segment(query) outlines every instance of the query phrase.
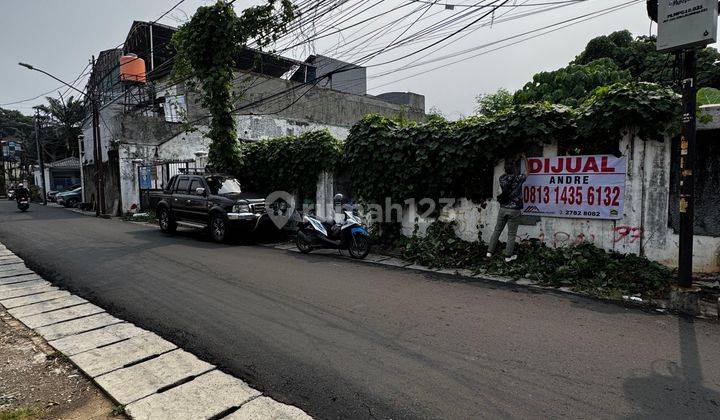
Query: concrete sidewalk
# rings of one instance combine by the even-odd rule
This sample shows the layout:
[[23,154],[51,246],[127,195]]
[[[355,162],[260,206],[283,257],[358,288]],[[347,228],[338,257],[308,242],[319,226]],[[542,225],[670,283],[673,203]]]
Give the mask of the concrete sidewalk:
[[250,419],[280,418],[285,419],[311,419],[299,408],[277,402],[249,386],[243,381],[220,371],[213,365],[203,361],[156,335],[110,315],[101,308],[79,297],[58,289],[29,270],[22,261],[0,243],[0,258],[13,263],[0,265],[0,303],[11,315],[44,338],[48,344],[64,355],[125,409],[126,414],[135,419],[200,419],[217,418]]

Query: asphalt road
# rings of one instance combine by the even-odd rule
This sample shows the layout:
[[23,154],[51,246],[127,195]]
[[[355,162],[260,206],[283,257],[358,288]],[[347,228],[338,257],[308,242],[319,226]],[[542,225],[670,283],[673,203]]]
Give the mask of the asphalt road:
[[647,313],[597,301],[551,293],[533,293],[526,289],[481,282],[460,282],[448,276],[420,273],[317,255],[303,255],[256,246],[215,244],[190,231],[169,238],[150,226],[83,216],[61,209],[33,205],[28,213],[18,213],[13,202],[1,201],[0,206],[0,241],[26,260],[27,264],[63,287],[106,308],[111,313],[157,333],[285,403],[293,404],[320,418],[485,418],[490,417],[655,418],[720,418],[720,324]]

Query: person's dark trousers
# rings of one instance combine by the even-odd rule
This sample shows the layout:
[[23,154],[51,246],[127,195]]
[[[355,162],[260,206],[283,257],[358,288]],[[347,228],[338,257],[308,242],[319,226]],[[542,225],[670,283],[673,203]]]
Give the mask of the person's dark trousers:
[[511,209],[500,207],[498,214],[495,228],[490,240],[488,251],[490,253],[494,253],[500,236],[506,224],[507,224],[508,228],[506,252],[507,257],[514,255],[515,241],[521,213],[520,209]]

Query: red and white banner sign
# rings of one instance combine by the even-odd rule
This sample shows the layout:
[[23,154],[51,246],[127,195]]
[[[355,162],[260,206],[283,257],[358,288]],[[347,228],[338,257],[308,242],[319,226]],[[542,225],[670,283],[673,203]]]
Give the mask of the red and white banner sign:
[[594,219],[622,219],[626,172],[626,158],[607,155],[587,155],[585,156],[569,156],[528,158],[527,179],[523,185],[523,207],[522,214],[526,215]]

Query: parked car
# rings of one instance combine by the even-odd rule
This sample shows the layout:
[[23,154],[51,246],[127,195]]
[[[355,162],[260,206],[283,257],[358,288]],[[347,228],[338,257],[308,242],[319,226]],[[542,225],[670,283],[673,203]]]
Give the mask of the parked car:
[[55,198],[57,203],[66,207],[76,207],[82,200],[82,187],[77,187],[77,188],[70,190],[62,192],[56,194]]
[[59,193],[73,190],[81,187],[80,183],[75,185],[73,185],[68,188],[63,188],[56,190],[51,190],[47,192],[47,200],[51,202],[56,202],[57,200],[56,196]]
[[254,194],[242,191],[240,182],[232,176],[220,174],[201,175],[189,174],[180,174],[172,177],[162,191],[150,194],[150,203],[156,214],[160,228],[165,233],[174,233],[178,226],[209,229],[212,239],[218,242],[227,241],[238,229],[255,230],[263,220],[269,220],[266,212],[264,199]]

